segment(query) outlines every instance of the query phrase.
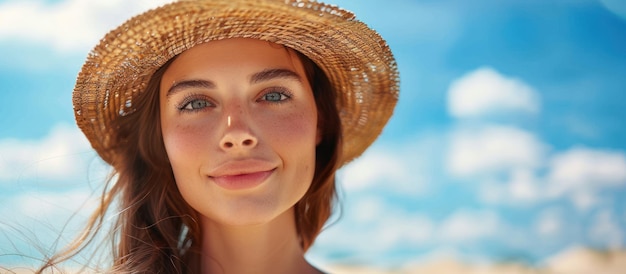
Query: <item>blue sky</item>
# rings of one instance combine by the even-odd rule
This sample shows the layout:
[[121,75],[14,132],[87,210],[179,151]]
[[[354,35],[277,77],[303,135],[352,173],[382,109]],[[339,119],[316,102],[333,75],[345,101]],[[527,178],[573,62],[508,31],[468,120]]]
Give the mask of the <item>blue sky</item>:
[[[397,59],[401,77],[401,97],[394,115],[378,141],[360,158],[339,171],[342,203],[341,218],[321,234],[308,258],[321,264],[336,262],[398,265],[445,257],[476,262],[517,261],[539,265],[564,250],[579,246],[605,250],[626,248],[626,135],[626,4],[616,0],[508,1],[411,1],[407,0],[363,1],[336,0],[331,2],[351,11],[386,38]],[[164,1],[0,0],[0,215],[0,265],[33,262],[15,253],[36,256],[55,242],[67,242],[91,207],[106,168],[98,161],[72,120],[71,93],[76,75],[88,51],[104,33],[128,17]],[[81,207],[78,216],[63,230],[67,218]]]

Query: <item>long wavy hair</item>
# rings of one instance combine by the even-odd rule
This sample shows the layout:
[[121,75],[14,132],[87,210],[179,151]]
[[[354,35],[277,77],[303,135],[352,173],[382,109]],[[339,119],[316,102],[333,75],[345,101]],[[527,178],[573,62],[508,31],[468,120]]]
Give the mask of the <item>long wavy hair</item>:
[[[82,234],[64,250],[47,259],[37,273],[41,273],[49,269],[56,269],[59,264],[72,259],[93,244],[106,221],[105,217],[113,205],[120,207],[115,211],[116,219],[105,239],[112,244],[112,266],[105,266],[109,271],[117,273],[185,273],[198,271],[201,240],[201,231],[197,212],[186,203],[177,188],[173,174],[165,149],[161,133],[159,101],[159,87],[163,75],[175,57],[153,74],[144,92],[135,99],[136,111],[126,116],[118,117],[115,123],[114,150],[118,157],[113,160],[114,173],[107,182],[98,208],[90,218]],[[316,148],[316,163],[313,181],[307,192],[295,206],[295,220],[301,246],[306,251],[313,243],[331,214],[336,199],[335,172],[339,166],[339,158],[341,154],[341,125],[336,104],[335,91],[324,72],[313,62],[302,54],[296,52],[304,67],[313,91],[318,113],[318,127],[322,132],[322,140]]]

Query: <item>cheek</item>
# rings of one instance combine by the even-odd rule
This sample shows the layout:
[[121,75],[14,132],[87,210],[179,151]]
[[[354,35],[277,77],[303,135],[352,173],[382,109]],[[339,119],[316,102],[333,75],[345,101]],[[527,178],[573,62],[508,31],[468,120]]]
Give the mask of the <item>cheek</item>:
[[268,126],[268,133],[271,137],[267,139],[279,146],[287,146],[295,150],[304,150],[314,148],[316,144],[317,122],[317,114],[313,111],[297,111],[273,120]]
[[190,126],[176,125],[169,125],[164,127],[163,128],[163,139],[166,151],[174,172],[176,174],[179,169],[183,167],[186,168],[192,168],[194,162],[201,156],[199,152],[206,148],[203,147],[203,140],[206,141],[206,139],[202,137],[203,133],[196,128]]
[[308,184],[312,179],[315,167],[315,153],[317,134],[317,114],[315,110],[301,108],[300,110],[281,117],[275,120],[267,126],[267,134],[265,139],[282,160],[284,165],[285,170],[293,180]]

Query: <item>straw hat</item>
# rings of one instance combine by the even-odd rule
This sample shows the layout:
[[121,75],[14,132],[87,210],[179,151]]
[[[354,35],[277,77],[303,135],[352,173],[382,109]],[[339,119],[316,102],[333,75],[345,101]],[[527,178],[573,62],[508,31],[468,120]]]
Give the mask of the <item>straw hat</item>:
[[109,164],[115,158],[111,149],[112,121],[133,112],[133,101],[139,93],[143,92],[151,75],[171,58],[198,44],[221,39],[240,37],[253,38],[273,42],[297,50],[315,62],[327,75],[337,92],[336,102],[343,128],[343,150],[341,165],[360,155],[376,139],[392,114],[399,94],[397,65],[387,44],[375,31],[356,19],[352,13],[335,6],[304,0],[183,0],[154,9],[132,18],[107,34],[90,53],[78,76],[73,95],[73,105],[77,123],[99,155]]

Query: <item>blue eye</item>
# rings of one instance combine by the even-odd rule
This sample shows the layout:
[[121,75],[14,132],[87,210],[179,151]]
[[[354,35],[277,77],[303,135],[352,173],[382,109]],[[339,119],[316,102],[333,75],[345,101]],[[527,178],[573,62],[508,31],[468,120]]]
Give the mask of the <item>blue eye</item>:
[[259,99],[261,100],[271,102],[279,102],[284,101],[290,98],[291,98],[290,95],[283,91],[273,91],[271,92],[266,93]]
[[200,110],[210,106],[212,105],[209,101],[201,99],[194,99],[182,104],[179,108],[179,110],[190,111]]

